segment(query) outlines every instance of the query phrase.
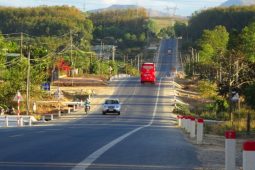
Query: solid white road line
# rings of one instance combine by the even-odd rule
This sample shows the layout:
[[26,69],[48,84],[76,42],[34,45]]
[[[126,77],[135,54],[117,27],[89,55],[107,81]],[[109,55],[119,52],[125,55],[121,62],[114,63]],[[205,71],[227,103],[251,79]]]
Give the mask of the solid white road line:
[[157,95],[156,101],[153,113],[153,116],[149,124],[144,126],[139,127],[121,136],[107,144],[96,151],[94,152],[78,164],[71,170],[85,170],[97,159],[103,154],[111,148],[129,136],[142,129],[146,127],[147,127],[151,126],[154,120],[156,114],[158,99],[159,99],[159,95],[161,83],[161,78],[160,80]]
[[24,136],[24,134],[19,134],[15,135],[9,136],[10,138],[17,137]]

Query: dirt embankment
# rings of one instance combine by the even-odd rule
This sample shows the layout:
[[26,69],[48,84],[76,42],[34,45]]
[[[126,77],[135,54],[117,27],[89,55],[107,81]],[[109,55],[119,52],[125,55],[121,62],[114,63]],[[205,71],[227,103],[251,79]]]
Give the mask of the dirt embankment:
[[[68,108],[68,107],[65,103],[65,102],[76,101],[84,101],[88,96],[91,97],[91,101],[92,105],[101,104],[102,101],[97,97],[95,97],[100,95],[104,96],[111,95],[113,92],[113,88],[108,86],[107,87],[107,82],[106,80],[102,78],[92,77],[73,77],[75,78],[68,77],[64,77],[66,78],[61,78],[53,83],[53,85],[48,93],[45,97],[45,98],[39,101],[36,101],[37,108],[36,110],[36,114],[43,115],[43,114],[56,113],[58,112],[59,104],[62,112],[67,112]],[[61,92],[61,97],[59,100],[56,96],[56,91],[59,89]]]

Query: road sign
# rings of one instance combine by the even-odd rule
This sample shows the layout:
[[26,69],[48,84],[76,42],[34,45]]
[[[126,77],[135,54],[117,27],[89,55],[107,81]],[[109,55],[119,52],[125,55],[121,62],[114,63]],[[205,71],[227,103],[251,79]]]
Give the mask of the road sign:
[[24,101],[23,97],[22,97],[20,92],[18,90],[13,100],[14,101]]
[[239,99],[239,95],[240,94],[236,93],[235,94],[231,99],[232,102],[237,102]]
[[42,89],[46,91],[50,91],[50,83],[47,82],[42,84]]

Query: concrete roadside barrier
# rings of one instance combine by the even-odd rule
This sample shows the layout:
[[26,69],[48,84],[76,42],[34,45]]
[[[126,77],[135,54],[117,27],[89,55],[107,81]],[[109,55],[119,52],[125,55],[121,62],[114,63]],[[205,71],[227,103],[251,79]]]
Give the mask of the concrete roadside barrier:
[[204,124],[204,120],[202,118],[198,118],[200,119],[197,119],[197,144],[202,144],[203,140],[203,132],[204,126],[203,128]]
[[186,116],[186,129],[187,133],[191,133],[191,120],[192,116]]
[[184,115],[182,120],[183,124],[183,129],[186,130],[186,116]]
[[179,115],[177,115],[178,127],[181,127],[181,116]]
[[190,133],[191,133],[191,122],[192,116],[188,116],[187,119],[187,132]]
[[245,143],[244,141],[243,148],[243,170],[255,170],[255,141],[246,141]]
[[196,128],[196,124],[195,119],[194,117],[190,117],[190,136],[191,138],[195,138],[196,133],[195,135]]
[[184,124],[184,130],[187,131],[187,116],[184,116],[184,120],[183,118]]
[[225,134],[225,170],[232,170],[236,169],[235,154],[236,156],[236,132],[234,131],[226,131]]
[[183,116],[180,116],[180,127],[183,128]]
[[186,120],[185,118],[186,122],[186,127],[185,128],[187,133],[189,133],[189,124],[190,120],[189,116],[186,116]]

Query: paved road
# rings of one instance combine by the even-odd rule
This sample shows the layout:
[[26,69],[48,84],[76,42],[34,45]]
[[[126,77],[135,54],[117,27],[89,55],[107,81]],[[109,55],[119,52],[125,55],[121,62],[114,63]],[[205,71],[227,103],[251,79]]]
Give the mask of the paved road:
[[[112,97],[116,97],[120,99],[123,108],[120,116],[114,114],[102,115],[101,110],[97,110],[81,119],[65,123],[50,126],[0,129],[0,169],[9,170],[41,170],[48,169],[52,170],[59,169],[92,169],[143,170],[178,169],[193,169],[199,167],[200,163],[197,157],[196,149],[186,141],[181,131],[175,126],[176,120],[171,115],[171,105],[170,101],[171,89],[169,82],[170,78],[166,76],[173,65],[174,55],[169,55],[165,52],[170,46],[175,47],[175,40],[165,40],[161,42],[160,50],[160,54],[157,60],[158,80],[156,85],[147,84],[141,85],[138,78],[130,78],[112,82],[110,86],[116,86],[117,90]],[[97,96],[100,97],[110,97],[108,96]]]

